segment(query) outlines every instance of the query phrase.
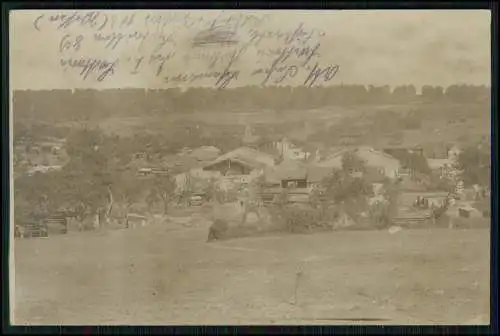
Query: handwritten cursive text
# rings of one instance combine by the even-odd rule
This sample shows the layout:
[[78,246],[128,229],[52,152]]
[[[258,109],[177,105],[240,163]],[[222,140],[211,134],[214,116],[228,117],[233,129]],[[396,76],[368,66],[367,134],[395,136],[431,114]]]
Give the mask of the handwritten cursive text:
[[60,60],[60,64],[66,72],[69,69],[79,69],[80,71],[79,75],[85,80],[92,74],[97,74],[96,80],[100,82],[104,80],[107,77],[114,74],[118,61],[117,59],[110,61],[102,59],[88,58],[73,58],[63,58]]

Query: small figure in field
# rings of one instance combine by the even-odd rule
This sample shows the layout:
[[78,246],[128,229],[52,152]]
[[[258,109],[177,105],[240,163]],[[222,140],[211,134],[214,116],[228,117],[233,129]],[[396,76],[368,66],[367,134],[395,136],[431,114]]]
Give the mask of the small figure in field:
[[211,242],[213,241],[222,239],[226,233],[228,229],[228,225],[226,221],[220,219],[216,219],[212,225],[210,226],[209,231],[207,242]]

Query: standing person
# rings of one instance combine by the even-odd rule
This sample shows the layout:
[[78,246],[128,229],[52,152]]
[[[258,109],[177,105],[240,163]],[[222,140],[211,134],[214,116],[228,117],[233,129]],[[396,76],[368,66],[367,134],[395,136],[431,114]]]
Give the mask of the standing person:
[[424,197],[423,200],[423,205],[424,209],[428,209],[429,207],[429,201],[428,199]]
[[434,203],[431,203],[430,212],[432,224],[435,226],[436,224],[436,208]]
[[[245,185],[242,190],[241,197],[243,208],[242,224],[245,224],[247,217],[249,213],[255,213],[257,216],[260,224],[261,219],[259,211],[259,201],[255,192],[254,188]],[[260,231],[260,225],[259,226]]]
[[245,185],[241,185],[238,191],[238,198],[239,204],[241,208],[242,216],[241,222],[243,225],[246,221],[248,206],[248,201],[249,195],[247,187]]

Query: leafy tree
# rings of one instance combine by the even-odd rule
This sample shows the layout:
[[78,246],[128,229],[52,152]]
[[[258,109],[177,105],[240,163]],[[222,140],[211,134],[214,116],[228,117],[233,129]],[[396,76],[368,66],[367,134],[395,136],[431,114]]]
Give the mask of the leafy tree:
[[168,205],[173,198],[175,193],[176,187],[175,179],[171,176],[156,176],[151,180],[152,184],[150,187],[149,193],[147,197],[147,201],[150,206],[154,203],[161,201],[163,208],[163,213],[165,216],[168,212]]
[[368,209],[368,197],[372,196],[373,192],[373,186],[365,180],[362,175],[358,176],[352,174],[353,171],[362,172],[366,171],[364,163],[354,152],[347,152],[342,159],[342,169],[334,169],[330,175],[323,179],[321,183],[320,189],[318,197],[323,202],[333,202],[338,208],[347,213],[352,217],[358,216],[364,211]]
[[471,146],[464,149],[459,155],[457,161],[457,167],[461,172],[461,177],[466,185],[470,185],[477,184],[487,186],[491,183],[490,177],[491,173],[491,155],[489,151],[484,148],[476,146]]
[[347,170],[335,170],[332,174],[324,179],[322,183],[323,192],[327,199],[333,200],[334,202],[339,203],[351,201],[357,201],[372,195],[373,190],[372,186],[361,177],[353,177]]
[[386,179],[383,184],[384,191],[383,195],[387,202],[388,207],[387,211],[387,215],[391,218],[397,213],[400,194],[400,190],[399,181],[397,180]]
[[370,219],[370,223],[377,228],[382,228],[386,227],[390,225],[393,217],[397,214],[398,208],[399,199],[400,191],[399,184],[398,180],[394,180],[387,178],[382,182],[382,199],[374,200],[372,202],[368,208],[368,214]]
[[364,161],[353,151],[347,151],[342,157],[342,170],[349,173],[354,172],[359,172],[363,173],[366,171]]
[[205,185],[203,189],[204,195],[205,195],[205,199],[209,202],[215,197],[216,189],[216,181],[218,181],[214,178],[210,178],[210,180]]
[[402,86],[398,86],[393,90],[392,95],[394,101],[399,102],[406,102],[413,101],[416,97],[416,88],[412,85],[404,85]]
[[396,151],[391,154],[392,155],[401,162],[402,167],[413,170],[414,172],[423,174],[428,175],[432,172],[429,166],[426,158],[418,153],[407,151]]
[[[20,176],[15,182],[17,193],[17,198],[23,199],[36,206],[28,207],[30,211],[29,216],[36,217],[45,216],[52,212],[62,209],[68,210],[76,213],[78,218],[83,221],[87,216],[95,214],[106,204],[107,187],[111,181],[112,171],[109,153],[105,152],[104,137],[98,130],[83,129],[72,133],[68,139],[67,144],[67,150],[70,155],[70,162],[60,171],[56,171],[43,174],[36,174],[32,176]],[[39,214],[35,214],[38,210]]]
[[421,95],[424,101],[431,102],[437,101],[441,100],[444,96],[444,90],[442,87],[438,86],[434,87],[435,86],[425,85],[422,88],[422,95]]
[[22,176],[17,178],[14,182],[14,215],[16,223],[17,224],[33,221],[37,221],[48,215],[53,208],[55,208],[55,203],[51,196],[52,189],[50,185],[50,178],[48,178],[39,173],[32,176]]
[[391,93],[390,87],[388,85],[382,86],[378,86],[380,87],[370,85],[368,88],[368,94],[370,98],[370,102],[377,103],[386,103],[390,101]]
[[108,194],[108,187],[110,183],[110,178],[109,174],[97,174],[93,172],[83,170],[72,170],[71,165],[56,173],[54,184],[52,184],[54,189],[50,198],[59,204],[59,206],[74,211],[80,221],[84,221],[87,217],[99,214],[109,205]]
[[145,197],[145,183],[136,176],[131,172],[124,172],[116,176],[110,188],[112,190],[112,194],[115,195],[116,201],[122,205],[125,213],[125,217],[127,217],[129,212],[131,212],[134,206],[141,202]]

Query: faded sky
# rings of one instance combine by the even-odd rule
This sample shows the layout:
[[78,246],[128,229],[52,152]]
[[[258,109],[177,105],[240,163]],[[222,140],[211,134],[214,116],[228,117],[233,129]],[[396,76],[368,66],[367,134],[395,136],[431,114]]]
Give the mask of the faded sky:
[[[413,84],[420,86],[425,84],[446,86],[457,83],[490,84],[490,27],[491,17],[489,11],[394,11],[271,11],[269,20],[263,24],[270,28],[291,29],[302,21],[305,27],[323,30],[327,35],[321,39],[321,62],[339,64],[340,69],[337,76],[327,84],[349,83],[369,85],[387,85]],[[10,59],[11,85],[12,89],[40,89],[88,87],[93,88],[146,87],[172,87],[148,72],[132,75],[124,71],[117,71],[114,75],[99,83],[94,80],[83,80],[73,73],[61,70],[58,50],[60,41],[65,32],[49,29],[46,23],[39,32],[34,28],[33,21],[44,11],[19,11],[11,13]],[[165,64],[169,72],[195,68],[202,72],[203,65],[187,65],[182,54],[191,53],[187,44],[181,42],[196,33],[196,25],[192,28],[181,31],[178,38],[177,56]],[[255,53],[248,52],[237,63],[238,69],[250,68],[259,60]],[[93,57],[111,57],[111,52],[89,45],[85,52]],[[122,57],[133,56],[135,50],[128,47],[115,50],[113,54]],[[194,11],[194,16],[209,17],[218,14],[214,11]],[[243,76],[232,86],[255,84]],[[127,15],[122,11],[112,11],[119,16]],[[74,29],[70,33],[80,33]],[[258,14],[264,11],[251,11]],[[141,15],[148,15],[146,10]]]

